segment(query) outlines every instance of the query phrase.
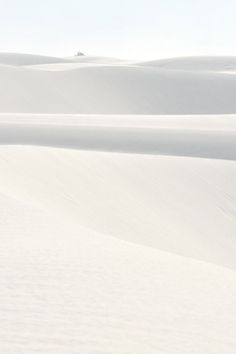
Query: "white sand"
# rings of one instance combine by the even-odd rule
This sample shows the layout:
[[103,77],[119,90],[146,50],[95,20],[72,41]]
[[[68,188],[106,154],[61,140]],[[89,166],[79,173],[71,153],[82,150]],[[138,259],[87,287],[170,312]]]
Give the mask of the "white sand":
[[30,65],[20,65],[16,66],[0,64],[0,111],[6,113],[51,113],[108,114],[229,114],[236,113],[235,89],[236,85],[236,74],[223,74],[216,71],[172,70],[167,70],[160,67],[144,66],[127,62],[102,64],[91,63],[91,58],[86,65],[85,60],[81,63],[76,62],[71,59],[72,63],[53,63],[53,58],[43,58],[44,70],[42,70],[42,65],[32,65],[33,61],[40,63],[41,58],[35,57],[30,61],[24,61]]
[[193,71],[196,72],[227,72],[236,71],[236,57],[209,57],[191,57],[175,58],[158,60],[142,62],[138,62],[137,65],[154,67],[169,70]]
[[[187,69],[157,68],[107,59],[85,58],[54,59],[11,54],[0,70],[0,318],[0,352],[6,354],[44,353],[51,354],[86,353],[133,354],[153,353],[174,354],[180,353],[235,354],[236,343],[236,159],[236,107],[235,102],[236,76],[217,74],[232,58],[208,59],[205,67],[202,60],[184,59]],[[149,113],[175,113],[180,115],[149,115]],[[0,61],[8,56],[0,54]]]

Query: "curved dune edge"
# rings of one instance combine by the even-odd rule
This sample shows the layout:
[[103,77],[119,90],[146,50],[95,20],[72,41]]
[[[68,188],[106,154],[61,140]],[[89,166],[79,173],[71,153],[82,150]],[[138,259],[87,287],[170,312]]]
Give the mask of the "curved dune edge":
[[200,72],[236,72],[236,57],[232,56],[197,56],[193,57],[181,57],[165,59],[146,61],[141,62],[137,63],[138,65],[145,66],[160,68],[167,70],[195,71]]
[[[0,347],[4,353],[34,352],[52,354],[64,354],[68,352],[82,352],[88,354],[95,352],[120,353],[155,353],[159,351],[166,354],[189,353],[189,348],[194,348],[199,352],[220,354],[224,352],[233,354],[235,346],[235,273],[225,267],[235,269],[234,208],[236,165],[232,161],[129,154],[100,153],[32,146],[0,146],[0,182],[1,236],[0,263],[2,271],[0,286],[0,311],[3,315],[0,331],[1,338]],[[174,253],[183,254],[178,258]]]
[[[235,243],[233,238],[235,227],[234,219],[235,171],[236,149],[236,116],[152,116],[54,115],[0,114],[0,142],[4,157],[2,166],[3,176],[3,185],[12,181],[9,191],[14,190],[21,200],[22,191],[29,191],[37,203],[41,194],[46,198],[42,203],[49,203],[49,207],[63,217],[68,216],[70,221],[77,222],[102,234],[107,234],[129,241],[146,245],[185,256],[214,263],[235,269]],[[62,194],[54,186],[53,169],[61,171],[58,177],[65,190]],[[45,191],[40,181],[41,176],[48,181],[48,187]],[[109,208],[103,197],[109,195]],[[63,195],[75,195],[68,201]],[[97,198],[91,200],[91,189]],[[97,173],[101,179],[101,186],[97,181]],[[4,145],[18,145],[18,147],[4,147]],[[57,198],[49,198],[53,191]],[[127,211],[126,198],[130,195]],[[96,177],[91,182],[90,173]],[[29,169],[30,165],[30,174],[22,172]],[[126,195],[124,202],[119,198]],[[41,160],[41,169],[37,167]],[[117,200],[121,201],[117,208]],[[134,215],[130,216],[130,208]],[[69,164],[70,171],[66,172]],[[99,208],[100,202],[104,207]],[[91,151],[86,153],[80,150]],[[10,161],[6,164],[5,159]]]
[[41,205],[44,210],[48,209],[60,218],[82,225],[99,233],[110,235],[129,241],[146,245],[166,251],[236,269],[235,256],[236,245],[234,236],[236,231],[234,219],[235,199],[235,184],[236,166],[235,162],[231,161],[131,154],[88,152],[50,148],[30,147],[18,147],[1,146],[1,177],[2,193],[26,202]]
[[2,114],[0,117],[0,144],[37,145],[100,151],[146,154],[154,154],[176,156],[203,157],[207,158],[231,160],[236,160],[236,116],[187,117],[131,116],[100,116],[54,115],[6,115]]

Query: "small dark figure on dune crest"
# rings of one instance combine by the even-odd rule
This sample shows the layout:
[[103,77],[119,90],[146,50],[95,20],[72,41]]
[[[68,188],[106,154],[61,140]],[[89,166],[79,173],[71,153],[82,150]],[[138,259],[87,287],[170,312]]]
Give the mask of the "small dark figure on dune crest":
[[77,56],[84,56],[85,54],[79,51],[74,55]]

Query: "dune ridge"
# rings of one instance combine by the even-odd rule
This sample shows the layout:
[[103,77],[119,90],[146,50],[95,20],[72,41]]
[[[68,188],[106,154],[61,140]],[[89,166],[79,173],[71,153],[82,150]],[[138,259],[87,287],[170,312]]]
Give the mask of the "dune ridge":
[[[193,70],[188,71],[163,69],[161,66],[157,67],[138,65],[127,62],[108,64],[91,64],[91,58],[86,65],[86,56],[76,60],[84,60],[81,64],[62,59],[59,63],[52,58],[48,59],[37,57],[34,61],[38,61],[39,65],[13,66],[0,65],[0,111],[4,113],[67,113],[90,114],[170,114],[174,115],[183,114],[231,114],[236,113],[235,95],[236,91],[236,76],[232,74],[224,74],[216,71],[198,70]],[[212,65],[217,65],[217,57]],[[190,61],[190,65],[194,67],[194,62]],[[18,55],[12,59],[18,60]],[[52,62],[48,67],[47,62]],[[44,64],[46,69],[42,71]]]
[[204,118],[193,116],[175,118],[162,116],[154,116],[151,118],[147,116],[134,116],[130,117],[116,116],[82,116],[52,115],[8,115],[0,114],[0,144],[38,145],[90,150],[131,153],[178,156],[201,157],[217,159],[236,160],[236,116],[227,117],[226,115],[221,117],[213,116]]

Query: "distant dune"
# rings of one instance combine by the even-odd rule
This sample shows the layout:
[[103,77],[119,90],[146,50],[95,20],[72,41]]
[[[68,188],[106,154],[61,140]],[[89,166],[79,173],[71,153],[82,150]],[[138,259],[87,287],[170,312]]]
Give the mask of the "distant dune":
[[[233,63],[233,59],[228,60],[217,58],[212,61],[208,58],[174,60],[170,62],[157,61],[153,64],[140,65],[105,59],[88,58],[86,64],[86,56],[68,60],[48,57],[21,55],[17,54],[13,55],[1,54],[0,63],[15,63],[16,66],[0,65],[0,112],[33,113],[69,113],[92,114],[221,114],[236,113],[236,74],[222,74],[218,72],[220,66],[224,70],[229,63]],[[172,70],[178,66],[189,70]],[[210,71],[210,62],[212,67]]]
[[209,57],[177,58],[144,62],[86,56],[67,58],[58,58],[24,54],[2,53],[0,57],[0,314],[0,352],[6,354],[68,354],[72,353],[95,354],[179,354],[201,353],[208,354],[234,354],[236,346],[235,332],[236,324],[236,77],[236,57]]
[[159,60],[140,62],[139,65],[146,66],[161,68],[168,70],[175,70],[190,71],[197,72],[201,71],[206,72],[227,72],[236,71],[236,57],[209,57],[192,57],[174,58]]
[[30,54],[12,53],[0,53],[0,64],[10,65],[15,66],[24,66],[31,65],[44,64],[55,63],[53,64],[67,62],[67,60],[66,59],[54,57],[37,55]]

